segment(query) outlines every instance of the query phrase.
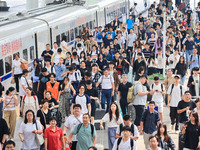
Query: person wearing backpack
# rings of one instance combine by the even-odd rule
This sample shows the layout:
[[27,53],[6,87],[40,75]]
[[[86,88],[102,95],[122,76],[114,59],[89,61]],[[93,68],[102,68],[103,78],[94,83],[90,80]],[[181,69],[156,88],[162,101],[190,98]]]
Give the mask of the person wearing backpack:
[[103,47],[102,46],[104,34],[102,31],[102,26],[99,26],[96,36],[96,37],[93,38],[97,41],[99,48]]
[[155,106],[156,106],[154,101],[150,101],[149,104],[149,110],[144,111],[142,115],[142,117],[140,123],[140,132],[141,136],[143,133],[144,142],[146,150],[147,148],[148,150],[149,144],[149,137],[154,136],[156,133],[157,129],[157,125],[161,123],[159,114],[158,112],[154,110]]
[[131,132],[130,137],[131,139],[136,140],[139,138],[139,134],[138,129],[136,125],[133,124],[135,123],[132,123],[130,119],[131,119],[130,116],[131,115],[124,115],[123,119],[123,123],[118,126],[116,132],[116,138],[122,138],[123,136],[122,131],[123,127],[127,126],[131,128]]
[[85,94],[86,87],[84,86],[86,85],[80,84],[78,88],[78,94],[73,97],[71,107],[71,115],[73,112],[73,106],[76,104],[80,104],[82,109],[82,114],[89,113],[90,116],[91,112],[91,100],[88,95]]
[[146,104],[147,98],[148,93],[149,95],[149,90],[148,92],[146,86],[143,86],[143,85],[146,81],[146,77],[147,76],[144,75],[140,76],[140,77],[138,81],[138,84],[135,85],[134,90],[135,100],[134,98],[133,104],[135,108],[136,114],[136,118],[134,123],[136,126],[140,126],[140,122],[142,115],[143,111],[144,113],[144,108]]
[[36,95],[32,95],[32,91],[33,91],[31,87],[27,87],[26,90],[26,95],[24,95],[24,96],[21,103],[21,111],[23,115],[24,116],[27,110],[32,110],[36,116],[38,109],[39,111],[39,106],[37,97]]
[[136,141],[132,139],[130,135],[131,135],[131,128],[128,126],[124,126],[122,129],[122,137],[119,138],[115,140],[114,146],[113,146],[112,150],[137,150],[137,148]]
[[196,67],[200,67],[200,58],[198,54],[196,53],[198,52],[196,48],[193,49],[193,54],[190,55],[188,59],[188,63],[190,70],[191,72],[193,68]]
[[72,142],[72,139],[73,135],[77,135],[78,142],[76,146],[76,150],[88,150],[90,146],[95,146],[97,139],[96,131],[95,127],[91,124],[89,123],[90,121],[90,116],[87,112],[86,114],[83,114],[83,120],[82,118],[83,123],[81,123],[75,126],[72,132],[70,133],[68,142],[69,146]]
[[175,126],[175,130],[177,134],[179,130],[179,117],[177,111],[177,107],[179,102],[182,98],[182,95],[183,97],[185,91],[185,87],[179,84],[180,80],[180,76],[179,75],[175,75],[174,78],[174,84],[171,84],[168,89],[167,91],[168,97],[167,107],[170,108],[170,112],[171,126],[171,130],[174,130],[174,124]]
[[152,96],[152,102],[153,100],[158,108],[158,110],[160,117],[162,123],[163,121],[163,104],[164,98],[163,100],[163,95],[166,94],[164,85],[161,83],[160,82],[159,77],[157,76],[154,77],[154,82],[150,87],[150,93]]

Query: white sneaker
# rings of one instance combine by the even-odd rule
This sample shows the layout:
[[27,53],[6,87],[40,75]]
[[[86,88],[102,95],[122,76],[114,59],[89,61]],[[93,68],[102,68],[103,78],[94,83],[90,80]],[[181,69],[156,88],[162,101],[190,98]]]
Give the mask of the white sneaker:
[[178,134],[179,134],[179,130],[175,130],[175,133]]
[[174,125],[171,125],[171,130],[174,130]]

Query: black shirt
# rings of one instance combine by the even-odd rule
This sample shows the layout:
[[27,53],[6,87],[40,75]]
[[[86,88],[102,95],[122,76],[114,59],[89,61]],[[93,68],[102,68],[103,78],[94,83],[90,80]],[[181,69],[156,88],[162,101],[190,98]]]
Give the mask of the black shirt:
[[[180,100],[182,101],[179,101],[178,105],[177,110],[179,110],[183,109],[187,107],[191,107],[190,108],[189,110],[193,110],[196,106],[196,105],[193,101],[185,102],[184,100]],[[179,118],[180,123],[184,123],[184,122],[188,121],[188,118],[186,114],[186,111],[183,112],[179,114],[180,116],[180,120]]]
[[[51,112],[52,111],[48,110],[47,115],[44,111],[43,113],[41,109],[37,111],[37,117],[41,118],[40,119],[41,124],[43,125],[44,129],[46,129],[46,125],[47,124],[49,124],[49,121],[51,117]],[[45,123],[45,118],[46,120],[46,124]]]
[[0,83],[0,98],[2,95],[4,90],[5,90],[4,86]]
[[120,83],[119,86],[118,90],[120,93],[121,97],[120,102],[125,103],[126,105],[127,101],[127,96],[129,88],[133,85],[129,82],[125,83],[127,84]]
[[86,67],[89,73],[90,72],[92,71],[92,61],[88,61],[87,59],[86,63]]
[[[90,96],[94,97],[98,97],[98,90],[97,92],[96,88],[91,88],[93,89],[88,89],[85,91],[85,95],[86,93],[90,98]],[[90,100],[95,101],[93,99]]]
[[9,133],[9,129],[6,122],[3,118],[0,118],[0,140],[1,142],[4,134],[5,134],[9,135],[10,131]]
[[58,102],[53,98],[52,97],[50,101],[49,99],[49,108],[54,107],[52,106],[58,105]]
[[187,125],[185,136],[186,134],[185,142],[185,146],[183,147],[190,149],[196,149],[198,145],[200,133],[200,129],[199,129],[198,125],[194,125],[190,123],[192,122],[188,122],[186,123]]
[[40,93],[43,93],[46,88],[46,84],[50,79],[50,75],[49,74],[46,76],[45,76],[41,74],[39,78],[40,81],[39,90]]
[[46,51],[48,50],[44,50],[41,55],[44,59],[45,62],[48,58],[49,59],[51,60],[51,57],[48,55],[46,54],[49,53],[51,55],[53,55],[53,51],[52,50]]
[[179,74],[183,77],[185,75],[187,68],[186,69],[186,64],[185,64],[178,62],[175,68],[176,71],[177,69],[177,74]]

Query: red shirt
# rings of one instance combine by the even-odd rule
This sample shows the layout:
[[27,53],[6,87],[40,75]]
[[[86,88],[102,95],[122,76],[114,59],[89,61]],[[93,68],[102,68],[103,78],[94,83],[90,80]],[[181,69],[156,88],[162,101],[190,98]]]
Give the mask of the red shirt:
[[45,129],[44,136],[44,137],[48,139],[47,149],[50,150],[60,150],[62,149],[61,142],[61,137],[65,136],[63,134],[63,133],[62,129],[58,127],[56,127],[55,133],[51,128],[50,126],[49,128]]

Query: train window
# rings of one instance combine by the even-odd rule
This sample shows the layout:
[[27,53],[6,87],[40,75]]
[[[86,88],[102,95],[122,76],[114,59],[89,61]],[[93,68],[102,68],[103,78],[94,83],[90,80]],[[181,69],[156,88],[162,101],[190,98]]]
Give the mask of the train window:
[[6,57],[5,58],[5,65],[6,73],[10,72],[12,68],[12,56],[11,55]]
[[65,36],[65,33],[63,33],[62,32],[61,37]]
[[69,35],[69,31],[66,32],[67,41],[65,42],[69,42],[70,40]]
[[82,26],[80,25],[78,28],[79,32],[79,34],[80,36],[83,30]]
[[91,24],[93,24],[91,20],[89,23],[89,27],[92,31],[93,28],[93,25]]
[[87,21],[86,26],[89,27],[89,23]]
[[70,32],[71,41],[75,40],[74,39],[74,29],[71,29]]
[[28,60],[28,53],[27,49],[24,49],[23,52],[23,60],[24,58],[27,62]]
[[78,27],[76,27],[75,30],[75,39],[78,35]]
[[32,60],[33,61],[35,57],[34,56],[34,46],[31,46],[30,49],[30,60]]
[[59,46],[60,44],[60,39],[61,41],[60,36],[61,35],[57,35],[56,37],[56,41],[58,44]]
[[0,59],[0,76],[3,76],[4,74],[3,59]]

